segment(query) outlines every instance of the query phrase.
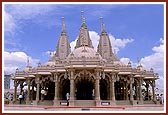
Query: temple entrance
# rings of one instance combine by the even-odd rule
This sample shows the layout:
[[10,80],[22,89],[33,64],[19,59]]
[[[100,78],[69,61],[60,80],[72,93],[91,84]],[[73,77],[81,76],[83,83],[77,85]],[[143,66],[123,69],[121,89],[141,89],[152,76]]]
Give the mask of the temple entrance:
[[68,79],[64,79],[64,77],[61,81],[60,88],[60,96],[62,100],[66,100],[66,94],[69,93],[70,93],[70,80]]
[[101,79],[100,82],[100,99],[103,100],[107,100],[108,96],[107,98],[107,81],[105,79]]
[[126,88],[123,81],[116,81],[115,84],[115,96],[116,100],[124,100],[125,96],[124,93],[126,92]]
[[51,81],[47,81],[49,82],[46,82],[45,87],[44,100],[54,100],[55,92],[55,83]]
[[80,82],[79,80],[76,86],[76,99],[79,100],[92,100],[93,98],[93,83],[89,82],[91,81],[85,80],[81,80]]
[[88,73],[82,73],[84,74],[79,74],[81,75],[76,77],[78,78],[75,79],[76,88],[75,91],[76,99],[79,100],[93,100],[94,98],[94,79],[93,77],[88,75]]
[[65,100],[66,100],[66,94],[69,93],[70,93],[70,83],[69,79],[64,79],[63,83],[62,84],[62,99]]

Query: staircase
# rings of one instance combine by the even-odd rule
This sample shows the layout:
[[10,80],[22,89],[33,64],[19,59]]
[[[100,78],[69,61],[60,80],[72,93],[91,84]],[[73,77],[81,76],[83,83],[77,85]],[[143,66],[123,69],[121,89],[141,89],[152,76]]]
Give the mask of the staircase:
[[147,100],[143,101],[143,104],[155,104],[155,102],[151,100]]
[[74,102],[75,106],[96,106],[95,100],[75,100]]
[[40,101],[38,105],[51,106],[53,105],[53,100],[43,100],[45,101]]
[[131,105],[130,100],[116,100],[116,105]]

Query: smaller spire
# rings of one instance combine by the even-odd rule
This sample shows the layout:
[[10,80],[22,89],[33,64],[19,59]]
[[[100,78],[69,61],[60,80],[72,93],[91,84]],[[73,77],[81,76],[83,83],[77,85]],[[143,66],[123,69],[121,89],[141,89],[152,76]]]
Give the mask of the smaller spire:
[[102,32],[106,32],[105,27],[105,25],[103,21],[103,17],[100,17],[101,26]]
[[29,66],[29,57],[27,57],[27,66]]
[[129,67],[131,67],[131,61],[129,59],[128,66]]
[[19,72],[19,70],[20,69],[16,68],[16,72]]
[[38,67],[40,67],[41,66],[41,62],[39,61],[38,63]]
[[65,29],[64,17],[62,17],[62,32],[66,32]]

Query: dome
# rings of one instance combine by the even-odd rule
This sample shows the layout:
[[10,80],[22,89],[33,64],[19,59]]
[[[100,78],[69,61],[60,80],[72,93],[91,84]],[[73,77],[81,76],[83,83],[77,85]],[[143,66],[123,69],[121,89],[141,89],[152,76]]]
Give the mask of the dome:
[[55,62],[53,61],[49,61],[45,63],[45,65],[50,66],[54,66],[55,64]]
[[68,58],[74,57],[75,58],[83,58],[81,57],[90,58],[95,58],[102,59],[101,55],[98,53],[92,48],[86,46],[84,47],[80,47],[76,49],[70,54],[69,54]]
[[24,70],[26,72],[30,71],[32,68],[31,66],[27,66]]

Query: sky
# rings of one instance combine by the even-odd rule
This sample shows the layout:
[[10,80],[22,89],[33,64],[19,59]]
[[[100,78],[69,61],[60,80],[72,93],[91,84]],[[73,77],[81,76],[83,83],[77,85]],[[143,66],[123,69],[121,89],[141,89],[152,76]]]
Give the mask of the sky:
[[61,17],[64,17],[65,24],[72,52],[76,42],[82,22],[80,18],[81,16],[81,11],[84,11],[84,15],[91,39],[95,50],[97,49],[97,45],[99,40],[99,36],[101,32],[101,28],[100,17],[103,17],[103,21],[105,25],[106,29],[111,41],[113,52],[115,49],[118,59],[120,60],[125,64],[131,61],[133,68],[137,66],[138,62],[143,65],[144,69],[148,70],[152,67],[157,74],[158,72],[160,79],[156,81],[156,87],[163,89],[164,87],[164,81],[165,77],[164,68],[165,38],[164,33],[164,4],[114,4],[110,3],[96,4],[97,3],[91,4],[57,4],[30,4],[32,3],[24,4],[11,4],[5,3],[3,9],[3,30],[4,34],[3,39],[4,41],[3,46],[4,69],[5,74],[11,74],[15,72],[16,68],[20,68],[18,69],[21,70],[27,65],[27,60],[28,56],[30,61],[29,60],[31,66],[36,67],[39,61],[44,65],[50,58],[49,52],[53,52],[56,51],[56,45],[61,33]]

